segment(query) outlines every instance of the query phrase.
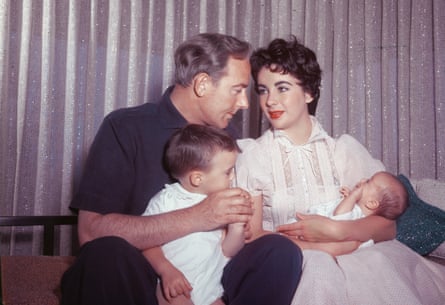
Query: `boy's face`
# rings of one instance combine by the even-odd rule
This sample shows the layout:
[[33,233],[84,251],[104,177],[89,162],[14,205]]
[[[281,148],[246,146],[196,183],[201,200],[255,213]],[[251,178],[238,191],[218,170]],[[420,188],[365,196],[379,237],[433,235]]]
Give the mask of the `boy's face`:
[[224,151],[219,151],[214,156],[210,163],[209,169],[202,174],[202,181],[201,185],[202,193],[207,194],[214,192],[223,190],[229,188],[234,177],[234,168],[238,152],[232,151],[234,152]]

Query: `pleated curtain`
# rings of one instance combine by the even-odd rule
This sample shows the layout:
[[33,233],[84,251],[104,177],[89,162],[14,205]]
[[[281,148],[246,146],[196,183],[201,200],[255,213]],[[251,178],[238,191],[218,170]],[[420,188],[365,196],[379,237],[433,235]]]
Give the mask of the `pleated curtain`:
[[[288,38],[291,33],[316,52],[323,71],[322,91],[316,115],[329,133],[335,137],[348,132],[366,146],[374,157],[381,159],[389,171],[415,178],[445,179],[445,0],[313,0],[94,0],[0,0],[0,215],[70,215],[69,202],[78,185],[89,147],[104,116],[114,109],[155,101],[172,82],[174,50],[182,41],[200,32],[219,32],[233,35],[250,42],[254,48],[265,45],[275,37]],[[0,255],[42,253],[42,228],[0,228]],[[234,117],[244,137],[257,137],[269,126],[263,118],[254,91],[249,89],[250,108]],[[68,255],[76,252],[75,229],[62,227],[57,232],[57,254]]]

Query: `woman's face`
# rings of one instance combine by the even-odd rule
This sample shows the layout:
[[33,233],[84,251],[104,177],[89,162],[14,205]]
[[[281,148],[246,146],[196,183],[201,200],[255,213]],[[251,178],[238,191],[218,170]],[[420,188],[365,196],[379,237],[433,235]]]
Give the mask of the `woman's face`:
[[309,114],[307,104],[313,100],[312,96],[303,90],[298,79],[289,74],[285,74],[278,72],[274,72],[263,66],[258,75],[257,90],[259,95],[261,108],[274,129],[282,130],[291,135],[293,130],[297,130],[301,125],[309,121]]

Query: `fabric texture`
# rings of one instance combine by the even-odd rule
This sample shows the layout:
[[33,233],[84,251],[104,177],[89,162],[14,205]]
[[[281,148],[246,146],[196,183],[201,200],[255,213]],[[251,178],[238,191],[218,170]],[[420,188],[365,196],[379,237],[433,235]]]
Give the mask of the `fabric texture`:
[[245,139],[237,141],[242,151],[237,160],[236,170],[238,186],[247,190],[254,196],[263,195],[263,229],[274,231],[276,226],[294,221],[296,212],[306,213],[309,208],[335,200],[340,198],[339,186],[347,186],[351,189],[362,177],[369,177],[376,172],[384,169],[383,164],[378,160],[374,159],[360,143],[349,135],[344,135],[336,139],[329,136],[324,130],[315,117],[311,117],[313,126],[311,135],[306,145],[294,145],[282,132],[269,130],[256,140],[250,139]]
[[409,197],[409,205],[406,211],[397,219],[397,240],[405,244],[412,249],[422,255],[426,255],[436,249],[439,245],[445,241],[445,211],[442,210],[426,202],[419,198],[412,185],[409,179],[403,175],[399,175],[398,178],[403,184],[407,190]]
[[334,215],[334,212],[339,203],[341,202],[342,198],[323,204],[317,205],[312,207],[308,209],[308,214],[316,214],[328,217],[337,220],[353,220],[365,217],[360,207],[356,203],[353,207],[351,211],[338,215]]
[[[202,31],[226,33],[247,40],[255,48],[262,47],[278,36],[285,38],[291,32],[315,52],[323,72],[322,88],[317,115],[329,133],[335,135],[350,133],[383,161],[389,171],[409,174],[411,179],[427,177],[445,181],[445,54],[445,0],[401,1],[368,0],[364,1],[318,1],[298,0],[276,1],[204,0],[182,1],[139,0],[125,1],[17,1],[5,0],[0,2],[1,77],[0,122],[1,137],[0,144],[0,215],[45,215],[68,214],[71,199],[79,184],[87,150],[104,116],[115,109],[156,101],[174,77],[174,50],[182,41]],[[0,229],[2,240],[0,254],[39,254],[43,237],[40,230],[28,228],[26,239],[22,238],[24,230]],[[249,86],[250,108],[240,112],[233,118],[245,137],[255,137],[268,127],[267,119],[262,116],[253,86]],[[72,240],[76,228],[66,227],[54,233],[60,241],[56,246],[63,256],[77,253]]]
[[68,270],[63,275],[61,281],[61,305],[78,305],[82,304],[95,305],[157,305],[156,293],[157,275],[140,250],[134,247],[122,238],[114,236],[107,236],[93,240],[83,245],[80,253]]
[[[157,103],[148,103],[135,107],[117,110],[108,115],[104,120],[96,136],[89,152],[82,179],[79,188],[72,201],[71,208],[88,210],[103,214],[108,213],[119,213],[137,215],[142,214],[151,197],[163,188],[164,184],[173,182],[163,166],[164,147],[168,140],[175,131],[185,126],[187,122],[173,105],[169,95],[174,87],[169,87]],[[232,137],[237,138],[236,129],[230,123],[226,130]]]
[[[297,210],[304,212],[308,207],[326,202],[332,194],[339,197],[339,185],[352,186],[363,177],[369,177],[376,172],[385,169],[380,161],[374,159],[358,141],[347,134],[336,139],[327,136],[314,118],[313,132],[307,144],[298,148],[277,132],[267,131],[260,139],[241,142],[243,151],[237,161],[237,177],[238,185],[245,187],[256,195],[263,195],[265,216],[263,224],[265,229],[274,229],[277,225],[287,222],[289,217],[288,211],[291,210],[291,215]],[[304,263],[301,280],[291,304],[319,305],[332,304],[350,305],[403,304],[417,305],[429,304],[438,305],[443,303],[445,292],[445,266],[429,261],[396,240],[392,240],[363,248],[346,255],[339,256],[335,258],[324,252],[312,250],[303,250]],[[274,194],[276,190],[284,192],[289,200],[274,200]],[[291,188],[295,193],[287,192]]]
[[70,207],[74,209],[83,209],[103,214],[108,213],[118,213],[140,215],[145,210],[148,200],[163,188],[163,184],[172,182],[162,165],[163,155],[163,148],[173,132],[187,124],[185,120],[173,105],[169,97],[172,88],[169,88],[162,97],[158,103],[147,103],[136,107],[117,110],[108,115],[103,121],[90,149],[79,189],[73,199]]
[[[193,288],[191,295],[192,300],[195,305],[206,305],[210,304],[222,296],[223,292],[221,281],[223,270],[229,259],[223,255],[221,244],[223,230],[213,230],[213,231],[193,233],[177,239],[163,245],[162,249],[166,258],[177,268],[181,271],[190,283]],[[178,182],[171,185],[168,185],[151,199],[146,210],[143,215],[153,215],[171,211],[192,206],[204,199],[206,195],[188,192]]]
[[432,262],[421,256],[396,240],[377,243],[370,247],[360,249],[350,254],[339,256],[335,258],[321,251],[309,250],[303,250],[303,270],[301,280],[291,305],[298,305],[302,304],[309,305],[378,305],[382,304],[437,305],[443,305],[445,293],[445,266]]
[[[342,214],[334,215],[334,211],[337,206],[342,199],[339,199],[335,200],[325,204],[321,204],[310,208],[309,207],[308,214],[316,214],[328,217],[335,220],[354,220],[365,217],[360,207],[356,203],[352,210],[348,212]],[[358,247],[360,248],[367,247],[373,245],[374,241],[371,239],[364,242]]]

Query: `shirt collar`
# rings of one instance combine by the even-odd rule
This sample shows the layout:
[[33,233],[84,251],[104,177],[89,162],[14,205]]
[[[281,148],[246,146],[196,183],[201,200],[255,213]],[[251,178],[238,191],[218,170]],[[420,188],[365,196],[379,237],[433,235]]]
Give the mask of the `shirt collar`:
[[[307,142],[300,146],[308,145],[308,144],[322,140],[328,137],[328,135],[321,125],[315,117],[311,115],[310,118],[311,118],[312,128],[311,134]],[[281,130],[273,130],[273,136],[278,139],[283,139],[286,144],[289,145],[295,146],[285,132]]]
[[158,102],[159,106],[159,115],[161,124],[166,128],[170,128],[175,129],[181,128],[187,124],[186,120],[177,109],[174,105],[170,97],[170,95],[173,90],[174,86],[170,86],[164,93]]
[[[174,105],[170,97],[171,94],[175,86],[170,86],[164,93],[158,102],[159,106],[159,115],[161,123],[165,128],[178,129],[183,127],[188,124],[187,120],[186,120]],[[240,134],[238,129],[232,120],[225,129],[228,133],[231,136],[235,139],[238,139]]]

